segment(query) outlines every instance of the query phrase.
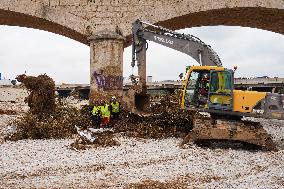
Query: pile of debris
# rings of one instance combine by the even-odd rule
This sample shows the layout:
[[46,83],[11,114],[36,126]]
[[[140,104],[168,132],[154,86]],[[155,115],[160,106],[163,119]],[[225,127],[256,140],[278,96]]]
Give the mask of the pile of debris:
[[91,128],[85,129],[83,130],[77,127],[78,136],[76,138],[74,143],[71,143],[71,149],[78,150],[84,150],[88,148],[105,147],[116,146],[120,145],[120,143],[114,139],[114,133],[112,129],[95,129]]
[[192,128],[193,124],[193,118],[196,112],[184,111],[172,111],[168,112],[166,111],[160,114],[153,114],[146,116],[139,115],[128,112],[122,112],[121,120],[114,125],[115,132],[123,132],[126,136],[131,137],[148,138],[152,138],[156,139],[168,137],[185,137]]
[[16,77],[17,81],[20,82],[26,87],[29,92],[29,96],[25,98],[25,102],[27,103],[30,108],[30,112],[33,114],[38,115],[55,112],[55,106],[56,108],[55,101],[55,84],[52,78],[44,74],[45,75],[40,75],[36,77],[34,76],[27,76],[23,74]]
[[16,111],[12,110],[4,110],[0,109],[0,115],[5,115],[3,114],[8,115],[15,115],[18,113]]
[[[28,89],[29,95],[25,100],[29,107],[29,111],[24,114],[14,121],[14,125],[16,125],[16,132],[7,139],[13,140],[28,139],[37,139],[60,138],[73,137],[73,135],[82,132],[88,128],[92,127],[91,111],[93,107],[86,105],[79,109],[70,105],[63,99],[59,98],[55,99],[55,85],[53,79],[45,75],[40,75],[36,77],[32,76],[21,75],[16,78],[20,82]],[[113,138],[113,132],[102,132],[100,133],[96,133],[96,140],[91,142],[93,146],[106,146],[119,145]],[[81,138],[74,143],[75,146],[81,146],[78,144],[87,145],[91,143]],[[78,127],[80,129],[76,129],[76,124]]]
[[[196,112],[192,111],[181,111],[178,106],[178,103],[174,100],[174,96],[168,96],[156,98],[151,100],[151,106],[150,108],[152,113],[145,115],[139,115],[123,109],[121,110],[120,119],[111,124],[112,128],[111,130],[107,129],[94,129],[89,127],[82,127],[77,129],[78,134],[79,138],[77,138],[75,142],[71,144],[71,148],[76,149],[74,150],[85,149],[91,147],[103,147],[119,145],[119,144],[114,138],[114,134],[118,133],[122,134],[127,137],[144,138],[160,139],[168,137],[185,137],[193,127],[193,119]],[[92,107],[86,106],[80,111],[85,115],[91,119],[91,114],[90,114]]]
[[180,109],[180,93],[174,93],[176,94],[168,95],[158,95],[152,96],[150,101],[150,105],[148,108],[152,114],[158,114],[162,113],[166,111],[167,112],[175,111]]
[[177,95],[167,95],[165,96],[156,97],[151,99],[150,107],[149,108],[151,113],[146,115],[140,115],[132,113],[127,111],[123,111],[121,115],[121,120],[114,125],[114,130],[117,132],[123,132],[127,136],[131,137],[148,138],[154,138],[156,139],[168,137],[185,137],[193,127],[193,120],[196,113],[195,111],[184,110],[180,110]]
[[55,86],[54,82],[51,78],[46,75],[40,75],[37,77],[31,76],[21,75],[17,77],[18,81],[23,83],[24,86],[28,89],[30,94],[25,100],[26,104],[27,102],[30,110],[15,120],[14,125],[16,125],[16,133],[9,138],[10,140],[31,139],[56,138],[61,138],[70,137],[77,132],[73,124],[75,123],[82,125],[88,122],[90,123],[90,119],[79,111],[79,110],[67,104],[59,99],[56,103],[55,94]]
[[55,110],[51,113],[47,114],[42,114],[39,116],[30,112],[24,114],[14,121],[14,125],[16,125],[16,133],[10,138],[11,140],[32,139],[41,139],[58,138],[62,138],[71,137],[76,134],[76,130],[73,123],[81,124],[82,125],[89,121],[91,121],[81,114],[81,112],[77,109],[68,105],[64,106],[57,105]]
[[168,137],[185,137],[192,128],[193,122],[194,112],[186,111],[181,112],[177,111],[165,112],[158,114],[153,114],[146,116],[139,115],[123,110],[120,115],[120,119],[114,124],[112,129],[95,129],[88,127],[82,127],[77,129],[78,135],[79,137],[71,144],[71,148],[76,150],[85,149],[91,147],[106,147],[119,145],[114,136],[117,133],[123,134],[123,135],[128,137],[145,138],[160,139]]
[[93,106],[88,105],[84,105],[80,110],[80,116],[78,116],[83,118],[78,122],[74,122],[77,134],[76,137],[75,142],[71,144],[71,148],[77,151],[78,150],[83,150],[87,148],[94,147],[103,147],[116,146],[120,143],[116,141],[114,135],[114,131],[111,129],[96,129],[92,127],[97,127],[92,124],[92,115],[91,113]]
[[53,79],[45,75],[39,75],[38,77],[21,75],[16,78],[20,82],[31,92],[24,102],[28,103],[30,110],[14,122],[17,127],[17,131],[10,139],[14,140],[25,139],[61,138],[72,137],[76,132],[78,137],[71,147],[77,149],[83,149],[88,146],[96,147],[100,146],[105,147],[107,146],[120,145],[114,138],[114,133],[122,133],[127,136],[131,137],[148,138],[153,138],[158,139],[168,137],[185,137],[192,128],[195,112],[185,111],[180,111],[178,105],[178,97],[175,95],[152,98],[150,107],[151,113],[147,115],[138,115],[125,110],[121,111],[120,119],[113,124],[113,130],[92,130],[92,123],[91,114],[92,106],[86,105],[79,109],[69,105],[61,99],[56,100],[55,95],[55,85]]

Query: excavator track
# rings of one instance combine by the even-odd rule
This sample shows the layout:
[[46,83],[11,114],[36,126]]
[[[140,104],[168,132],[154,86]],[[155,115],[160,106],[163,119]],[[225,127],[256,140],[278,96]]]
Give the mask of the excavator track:
[[193,129],[185,138],[181,144],[182,145],[189,142],[194,142],[210,140],[220,140],[237,141],[250,144],[256,145],[268,150],[277,151],[277,148],[272,139],[271,135],[267,133],[267,131],[261,126],[259,122],[245,121],[220,120],[203,117],[197,117],[194,121]]

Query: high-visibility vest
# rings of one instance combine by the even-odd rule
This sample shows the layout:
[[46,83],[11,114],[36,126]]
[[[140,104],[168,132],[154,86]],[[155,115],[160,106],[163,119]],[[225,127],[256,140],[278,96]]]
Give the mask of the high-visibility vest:
[[109,105],[107,104],[103,106],[101,106],[101,109],[102,117],[110,117],[110,114]]
[[92,115],[99,115],[100,107],[98,106],[94,106],[92,110]]
[[114,102],[116,103],[112,102],[111,101],[112,113],[118,113],[120,111],[119,108],[119,102]]

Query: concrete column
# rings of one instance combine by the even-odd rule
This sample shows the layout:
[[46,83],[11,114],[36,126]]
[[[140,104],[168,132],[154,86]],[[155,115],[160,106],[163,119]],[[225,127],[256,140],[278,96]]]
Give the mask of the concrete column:
[[92,104],[98,99],[108,99],[114,95],[118,97],[122,97],[123,87],[123,52],[124,48],[123,46],[124,38],[116,33],[107,31],[103,31],[89,37],[90,47],[90,104]]

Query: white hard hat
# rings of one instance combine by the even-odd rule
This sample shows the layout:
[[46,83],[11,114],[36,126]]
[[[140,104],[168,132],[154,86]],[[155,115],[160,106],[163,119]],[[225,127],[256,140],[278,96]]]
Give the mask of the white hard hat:
[[112,100],[116,100],[116,97],[114,96],[111,97]]

